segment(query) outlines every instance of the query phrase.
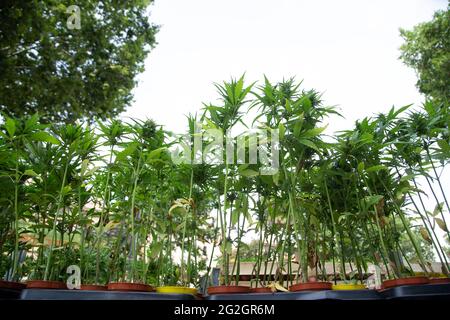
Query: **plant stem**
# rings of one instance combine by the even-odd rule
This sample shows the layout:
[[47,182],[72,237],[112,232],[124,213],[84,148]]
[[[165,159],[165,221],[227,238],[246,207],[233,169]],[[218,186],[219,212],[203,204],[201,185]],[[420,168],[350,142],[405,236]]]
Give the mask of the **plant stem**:
[[[444,191],[438,174],[432,158],[430,154],[429,149],[427,146],[425,149],[430,163],[431,163],[433,170],[441,192],[444,199],[445,204],[446,202],[447,211],[450,212],[450,208],[449,203],[446,197],[446,195]],[[444,222],[445,224],[445,221]]]
[[[331,217],[333,233],[333,243],[335,242],[335,238],[336,234],[339,236],[339,240],[340,246],[339,250],[341,253],[341,255],[343,255],[342,241],[340,235],[340,233],[337,233],[337,230],[335,221],[332,207],[331,203],[331,199],[329,193],[327,183],[328,182],[324,181],[325,190],[327,198],[328,205]],[[345,257],[341,256],[340,262],[341,266],[341,272],[340,274],[344,273],[343,275],[344,281],[346,278],[345,271],[344,258]],[[335,277],[336,279],[336,275],[335,273]]]
[[396,209],[399,216],[402,222],[403,226],[406,231],[409,238],[417,254],[424,272],[428,275],[428,272],[426,268],[426,264],[418,246],[417,242],[416,242],[412,233],[406,222],[406,220],[401,209],[396,202],[391,192],[386,186],[382,180],[383,179],[379,179],[385,189],[390,196]]
[[19,177],[19,166],[18,151],[16,151],[16,160],[15,175],[14,198],[14,223],[15,241],[14,246],[13,269],[11,279],[14,280],[15,278],[16,272],[18,267],[19,257],[19,225],[18,202]]
[[70,152],[67,158],[66,157],[66,162],[61,186],[59,195],[58,204],[53,221],[52,238],[51,244],[48,257],[47,256],[47,261],[44,276],[44,281],[48,280],[49,273],[52,256],[56,239],[56,226],[58,213],[61,209],[63,205],[63,191],[65,186],[67,173],[68,173],[69,160],[71,155],[70,156]]
[[[190,208],[189,212],[186,212],[184,216],[183,223],[183,230],[181,244],[182,244],[181,251],[181,262],[180,271],[183,283],[183,285],[187,285],[184,282],[185,277],[184,276],[184,251],[185,244],[186,230],[188,214],[192,208]],[[189,193],[189,197],[188,201],[191,202],[192,193],[193,181],[193,170],[191,167],[190,184]]]
[[228,241],[226,231],[226,224],[227,202],[227,194],[228,168],[228,164],[227,162],[225,166],[224,189],[224,203],[223,218],[221,215],[222,235],[222,244],[223,260],[222,258],[224,276],[225,280],[225,285],[229,285],[228,269],[227,252],[227,243]]
[[131,282],[134,282],[134,275],[136,266],[137,258],[136,244],[135,233],[135,200],[137,188],[137,185],[139,178],[141,167],[142,152],[139,152],[139,157],[136,169],[134,169],[134,181],[131,200],[130,214],[131,216],[131,248],[132,260],[130,274],[130,278]]

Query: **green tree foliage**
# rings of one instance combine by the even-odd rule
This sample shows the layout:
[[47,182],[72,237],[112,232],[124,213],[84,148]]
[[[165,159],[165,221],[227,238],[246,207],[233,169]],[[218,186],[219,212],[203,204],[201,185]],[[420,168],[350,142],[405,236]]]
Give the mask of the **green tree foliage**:
[[[155,43],[155,37],[158,27],[148,22],[148,8],[152,0],[107,0],[95,1],[83,0],[63,2],[52,0],[3,0],[0,5],[0,110],[10,116],[24,116],[39,112],[43,121],[72,122],[77,119],[95,117],[104,118],[117,115],[129,105],[132,98],[131,91],[136,84],[135,76],[144,70],[144,61],[149,51]],[[69,28],[68,24],[73,23],[74,12],[69,10],[71,4],[79,6],[80,28]]]
[[419,78],[417,85],[420,91],[426,95],[444,103],[448,104],[450,94],[450,10],[443,10],[437,11],[431,21],[417,25],[411,30],[400,29],[401,35],[405,41],[401,48],[401,58],[405,64],[415,69]]

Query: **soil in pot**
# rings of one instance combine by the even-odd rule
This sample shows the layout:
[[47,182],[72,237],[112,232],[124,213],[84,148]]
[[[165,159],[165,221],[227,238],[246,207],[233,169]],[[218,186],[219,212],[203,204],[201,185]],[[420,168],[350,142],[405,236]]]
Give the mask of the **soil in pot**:
[[271,288],[263,287],[259,287],[257,288],[250,288],[250,293],[273,293],[272,289]]
[[0,280],[0,289],[4,289],[19,290],[26,288],[26,284],[18,282],[8,281]]
[[53,290],[58,289],[62,290],[67,289],[67,287],[65,283],[60,281],[53,281],[35,280],[31,280],[27,282],[26,288],[29,289],[51,289]]
[[209,295],[220,294],[233,294],[246,293],[250,293],[250,287],[244,286],[232,286],[234,285],[227,286],[223,285],[225,286],[218,286],[208,287],[207,291]]
[[109,291],[119,291],[138,292],[151,292],[153,291],[153,287],[149,285],[137,283],[118,282],[116,283],[109,283],[107,287]]
[[96,285],[86,284],[82,284],[80,288],[80,290],[89,291],[106,291],[108,290],[108,286],[104,285]]
[[401,278],[397,279],[385,280],[382,285],[382,289],[386,289],[405,285],[419,285],[426,284],[430,283],[430,279],[428,277],[422,276],[418,276],[416,277],[411,277]]
[[293,292],[304,291],[315,291],[328,290],[332,290],[332,283],[328,282],[308,282],[304,283],[301,283],[295,284],[289,287],[289,291]]

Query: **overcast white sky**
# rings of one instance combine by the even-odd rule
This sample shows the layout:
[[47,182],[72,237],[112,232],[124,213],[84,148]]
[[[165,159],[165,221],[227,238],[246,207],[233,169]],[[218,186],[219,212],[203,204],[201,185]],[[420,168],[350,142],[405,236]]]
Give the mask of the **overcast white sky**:
[[214,101],[217,97],[213,83],[241,76],[245,71],[247,82],[261,81],[265,73],[273,82],[292,75],[303,82],[305,88],[314,88],[324,93],[325,102],[330,105],[338,105],[347,120],[331,118],[329,131],[347,128],[357,119],[374,113],[388,110],[392,105],[399,106],[411,103],[420,103],[422,99],[415,87],[416,77],[414,71],[401,63],[398,49],[402,42],[399,32],[399,27],[410,28],[420,22],[430,20],[435,10],[446,8],[447,0],[276,0],[156,0],[151,9],[150,21],[162,25],[157,37],[158,44],[146,60],[146,71],[139,76],[139,84],[135,92],[135,102],[124,115],[142,118],[152,118],[169,129],[180,133],[186,129],[185,113],[200,111],[203,102]]

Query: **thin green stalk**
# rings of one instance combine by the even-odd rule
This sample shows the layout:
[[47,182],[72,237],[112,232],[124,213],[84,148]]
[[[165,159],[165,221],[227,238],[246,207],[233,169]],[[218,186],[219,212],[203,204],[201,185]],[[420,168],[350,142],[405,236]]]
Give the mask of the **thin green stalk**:
[[382,180],[383,179],[379,179],[385,189],[392,199],[393,199],[393,203],[402,222],[403,226],[406,231],[409,238],[417,254],[424,272],[428,275],[428,272],[426,268],[426,264],[418,246],[417,242],[416,242],[412,233],[406,222],[406,220],[401,209],[396,202],[391,192],[386,186]]
[[440,179],[433,161],[429,151],[429,149],[427,146],[425,149],[430,163],[431,163],[434,174],[437,181],[445,203],[446,203],[446,205],[448,212],[450,212],[450,208],[449,203],[446,197],[446,195],[443,189]]
[[139,152],[139,157],[137,167],[134,171],[134,181],[131,199],[130,216],[131,214],[131,243],[132,241],[131,247],[132,261],[131,265],[130,276],[131,282],[134,282],[134,276],[137,260],[136,242],[135,235],[135,216],[134,218],[135,212],[135,201],[136,195],[137,185],[139,178],[141,167],[140,168],[142,157],[142,152]]
[[[270,234],[269,243],[266,258],[264,262],[264,271],[263,284],[266,285],[267,285],[267,271],[269,260],[271,257],[272,251],[271,253],[273,242],[273,236],[274,234],[271,229]],[[272,259],[272,268],[273,266],[273,260],[275,259]],[[274,217],[274,221],[275,223],[275,219]],[[269,274],[272,275],[272,273]]]
[[[181,240],[182,245],[181,250],[181,260],[180,273],[182,278],[183,284],[183,285],[187,285],[184,282],[184,255],[184,250],[185,244],[186,230],[187,224],[188,212],[187,211],[185,215],[184,216],[183,223],[182,242]],[[193,170],[191,167],[190,186],[189,197],[188,201],[191,201],[192,194],[193,178]]]
[[107,276],[107,282],[110,282],[111,278],[119,280],[118,279],[118,271],[116,270],[117,266],[117,261],[119,257],[119,252],[123,234],[124,228],[124,221],[120,221],[120,227],[116,240],[114,247],[113,254],[113,258],[111,259],[110,266]]
[[[450,239],[450,231],[446,224],[445,219],[441,205],[441,204],[435,192],[429,179],[425,173],[424,176],[430,189],[437,204],[437,207],[441,215],[442,220],[444,224],[448,238]],[[426,172],[425,171],[423,167],[421,163],[420,165],[422,172]]]
[[[325,190],[327,198],[328,205],[331,217],[333,233],[333,244],[335,241],[335,236],[337,233],[338,235],[335,221],[329,193],[326,181],[324,182]],[[342,271],[341,273],[344,273],[343,278],[346,279],[345,271],[344,258],[345,257],[341,256],[340,262]],[[343,255],[343,249],[342,247],[338,249],[341,253],[341,255]],[[339,237],[340,239],[340,234]],[[336,273],[335,276],[336,278]]]
[[[103,232],[104,216],[104,212],[109,209],[110,199],[110,188],[109,183],[111,174],[109,169],[112,163],[112,159],[114,150],[114,145],[112,145],[110,149],[110,155],[107,167],[107,176],[105,184],[104,198],[103,209],[100,214],[99,225],[99,229],[96,250],[96,268],[95,283],[97,284],[99,283],[100,265],[100,249]],[[82,243],[84,243],[84,233],[86,232],[82,231]],[[84,248],[83,244],[81,248]]]
[[[307,266],[304,260],[306,254],[303,246],[299,239],[300,233],[298,229],[296,216],[294,208],[295,208],[294,201],[292,191],[288,192],[289,206],[288,212],[292,215],[293,221],[294,231],[294,235],[297,246],[297,250],[298,256],[301,261],[302,266],[302,276],[303,282],[306,282],[308,277]],[[283,168],[284,173],[287,180],[289,180],[289,177],[286,168]],[[289,259],[288,263],[291,264],[291,259]],[[290,180],[291,184],[294,184],[292,180]],[[303,220],[299,223],[302,225]],[[303,243],[307,243],[304,240]],[[303,216],[299,215],[301,219],[301,217]],[[306,235],[306,232],[303,234]],[[291,253],[291,251],[288,252]]]
[[[281,271],[284,270],[284,263],[285,247],[287,242],[290,242],[290,235],[291,231],[290,224],[290,210],[288,210],[288,213],[286,221],[285,227],[283,230],[281,235],[280,236],[280,240],[282,244],[279,258],[279,264],[280,262],[279,268],[281,268]],[[286,236],[283,241],[283,238],[284,232],[286,232]],[[284,282],[282,278],[281,280]]]
[[18,200],[19,178],[19,165],[18,152],[16,152],[16,160],[15,177],[14,198],[14,218],[15,216],[14,225],[15,241],[14,248],[13,269],[11,277],[13,281],[14,280],[18,266],[19,257],[19,223],[18,204]]
[[[372,242],[370,240],[370,233],[366,223],[362,221],[362,228],[364,231],[368,240],[369,247],[371,250],[374,260],[374,262],[377,262],[377,258],[375,253],[376,249],[372,246]],[[358,206],[359,211],[361,212],[363,211],[360,202],[360,198],[358,190],[359,190],[356,180],[357,179],[353,179],[354,185],[356,191],[356,195]],[[381,255],[388,277],[390,278],[390,274],[388,264],[386,260],[385,254],[382,250]],[[373,226],[369,221],[369,224],[373,232]]]
[[70,154],[69,154],[66,160],[62,183],[61,186],[59,195],[58,204],[55,214],[53,222],[52,235],[52,239],[46,265],[44,276],[44,281],[48,280],[49,273],[52,256],[56,239],[56,226],[58,213],[61,209],[63,205],[63,191],[65,186],[68,169],[69,164]]
[[[446,269],[450,271],[449,266],[446,256],[446,254],[442,247],[435,231],[432,227],[432,223],[428,214],[420,193],[418,193],[419,200],[423,209],[425,213],[426,221],[423,214],[422,215],[418,207],[411,194],[408,191],[408,195],[412,203],[420,217],[427,232],[435,238],[431,238],[440,262],[444,265],[444,259],[445,261]],[[414,178],[413,181],[417,189],[417,184]],[[427,223],[428,220],[428,225]]]
[[[221,217],[220,210],[220,204],[216,216],[215,223],[215,227],[214,242],[212,248],[210,257],[207,269],[206,278],[207,281],[209,281],[209,274],[211,270],[212,263],[215,249],[216,245],[216,240],[218,231],[218,227],[219,219],[218,220],[219,214]],[[220,195],[219,197],[219,202],[220,200]]]
[[[425,213],[426,221],[424,217],[421,213],[418,206],[415,201],[410,192],[407,192],[408,196],[410,199],[417,212],[421,218],[422,222],[428,233],[434,235],[435,239],[434,241],[432,237],[432,242],[438,255],[438,257],[441,263],[444,264],[443,258],[445,261],[446,269],[450,271],[449,266],[446,255],[432,226],[430,219],[423,201],[420,192],[417,193],[420,203]],[[418,185],[414,177],[412,180],[416,189],[418,189]],[[397,173],[401,179],[401,174],[396,166],[394,166]],[[427,224],[426,220],[429,222],[430,228]],[[442,252],[442,257],[441,255]]]
[[226,231],[226,224],[227,202],[227,190],[228,184],[227,186],[228,180],[228,163],[226,163],[225,168],[224,192],[224,204],[223,217],[221,217],[222,233],[222,244],[223,260],[222,258],[224,276],[225,280],[225,285],[229,285],[228,269],[227,252],[227,243],[228,241]]
[[241,228],[239,228],[239,219],[238,222],[238,242],[236,252],[236,256],[232,270],[232,275],[233,277],[234,273],[236,269],[236,281],[235,279],[236,285],[239,285],[240,267],[240,247],[243,230],[245,223],[245,217],[244,215]]
[[[384,240],[383,234],[380,223],[378,215],[376,206],[374,204],[374,212],[376,223],[377,230],[382,248],[384,257],[389,257]],[[371,197],[372,195],[372,193],[370,188],[365,178],[363,176],[362,178]]]

